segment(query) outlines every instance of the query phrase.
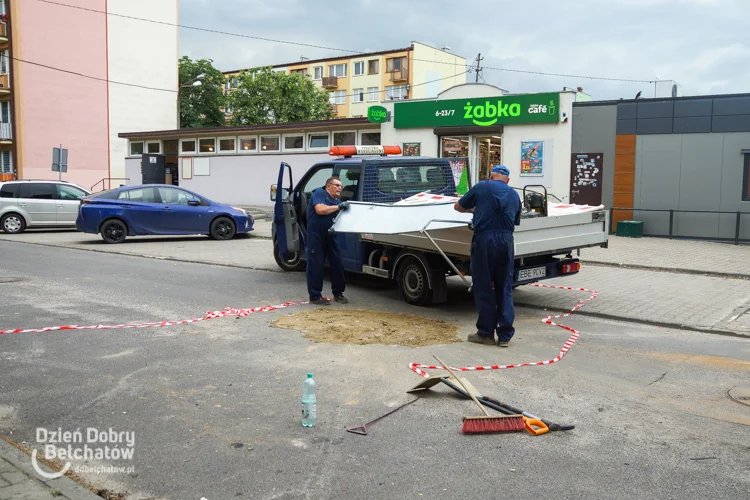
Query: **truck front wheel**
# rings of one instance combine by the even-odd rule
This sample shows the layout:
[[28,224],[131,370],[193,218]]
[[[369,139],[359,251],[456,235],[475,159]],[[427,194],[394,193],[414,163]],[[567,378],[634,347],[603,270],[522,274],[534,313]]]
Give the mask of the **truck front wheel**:
[[301,254],[299,251],[288,254],[286,260],[282,259],[278,245],[274,240],[274,249],[273,247],[274,258],[277,264],[282,270],[289,272],[296,272],[304,270],[307,264],[301,258]]
[[432,300],[433,292],[429,285],[428,272],[420,260],[414,257],[407,257],[399,268],[398,275],[398,286],[402,296],[406,302],[414,305],[423,306],[431,304]]

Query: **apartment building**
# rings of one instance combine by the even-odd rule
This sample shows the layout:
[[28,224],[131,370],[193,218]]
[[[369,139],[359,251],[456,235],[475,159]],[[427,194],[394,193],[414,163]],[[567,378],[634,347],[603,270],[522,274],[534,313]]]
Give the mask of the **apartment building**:
[[[436,97],[442,91],[466,81],[466,59],[450,52],[448,47],[440,49],[413,41],[409,47],[384,51],[281,64],[272,66],[273,70],[302,74],[311,78],[319,86],[328,91],[335,118],[353,118],[366,116],[368,106],[375,102],[428,98]],[[226,91],[230,91],[237,83],[233,79],[241,70],[224,72],[227,78]]]
[[125,176],[125,158],[129,153],[127,140],[120,138],[117,133],[127,130],[173,129],[176,124],[178,36],[176,27],[145,22],[120,16],[144,17],[166,23],[177,24],[178,0],[90,0],[86,2],[62,2],[84,6],[86,10],[34,0],[0,0],[0,169],[4,178],[35,179],[58,178],[58,173],[52,171],[52,149],[61,145],[68,150],[68,171],[62,174],[63,179],[90,188],[94,186],[100,189],[118,185]]

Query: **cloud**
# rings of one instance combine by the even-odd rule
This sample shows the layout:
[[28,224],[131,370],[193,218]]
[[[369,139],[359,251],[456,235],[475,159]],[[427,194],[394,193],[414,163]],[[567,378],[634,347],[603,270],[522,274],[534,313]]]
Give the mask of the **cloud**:
[[[180,0],[180,22],[186,25],[354,51],[371,51],[405,47],[415,40],[439,47],[446,45],[470,62],[481,52],[484,80],[515,92],[546,91],[581,86],[596,99],[631,98],[640,90],[646,98],[653,95],[654,84],[581,78],[591,76],[638,80],[673,79],[682,85],[684,94],[746,92],[750,74],[750,39],[746,36],[747,0],[581,0],[562,2],[551,0],[465,0],[459,3],[452,0],[319,0],[311,3],[298,0],[209,0]],[[269,42],[180,29],[180,52],[193,58],[210,57],[221,70],[298,61],[300,57],[317,58],[347,54],[342,51]],[[501,69],[579,75],[575,77],[546,76],[505,71]]]

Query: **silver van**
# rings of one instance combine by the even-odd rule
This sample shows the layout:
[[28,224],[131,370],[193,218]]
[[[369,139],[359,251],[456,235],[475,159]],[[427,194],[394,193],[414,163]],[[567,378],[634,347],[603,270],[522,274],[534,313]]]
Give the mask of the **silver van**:
[[91,192],[79,186],[64,181],[42,180],[13,180],[0,183],[0,226],[4,232],[14,234],[23,232],[26,228],[49,227],[75,227],[81,197],[90,195]]

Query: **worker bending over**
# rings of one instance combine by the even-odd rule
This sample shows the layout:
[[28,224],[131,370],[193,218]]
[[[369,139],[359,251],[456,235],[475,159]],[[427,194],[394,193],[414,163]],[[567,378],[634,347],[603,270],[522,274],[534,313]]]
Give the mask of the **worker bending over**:
[[478,311],[477,332],[468,336],[468,341],[487,345],[495,344],[494,333],[497,332],[497,346],[507,347],[514,334],[514,312],[512,289],[514,266],[514,239],[513,234],[515,226],[520,225],[521,215],[521,201],[517,193],[508,185],[510,172],[508,168],[502,165],[496,165],[491,169],[490,180],[477,183],[454,205],[455,210],[464,213],[473,211],[473,221],[474,233],[472,239],[470,268],[473,281],[473,292]]

